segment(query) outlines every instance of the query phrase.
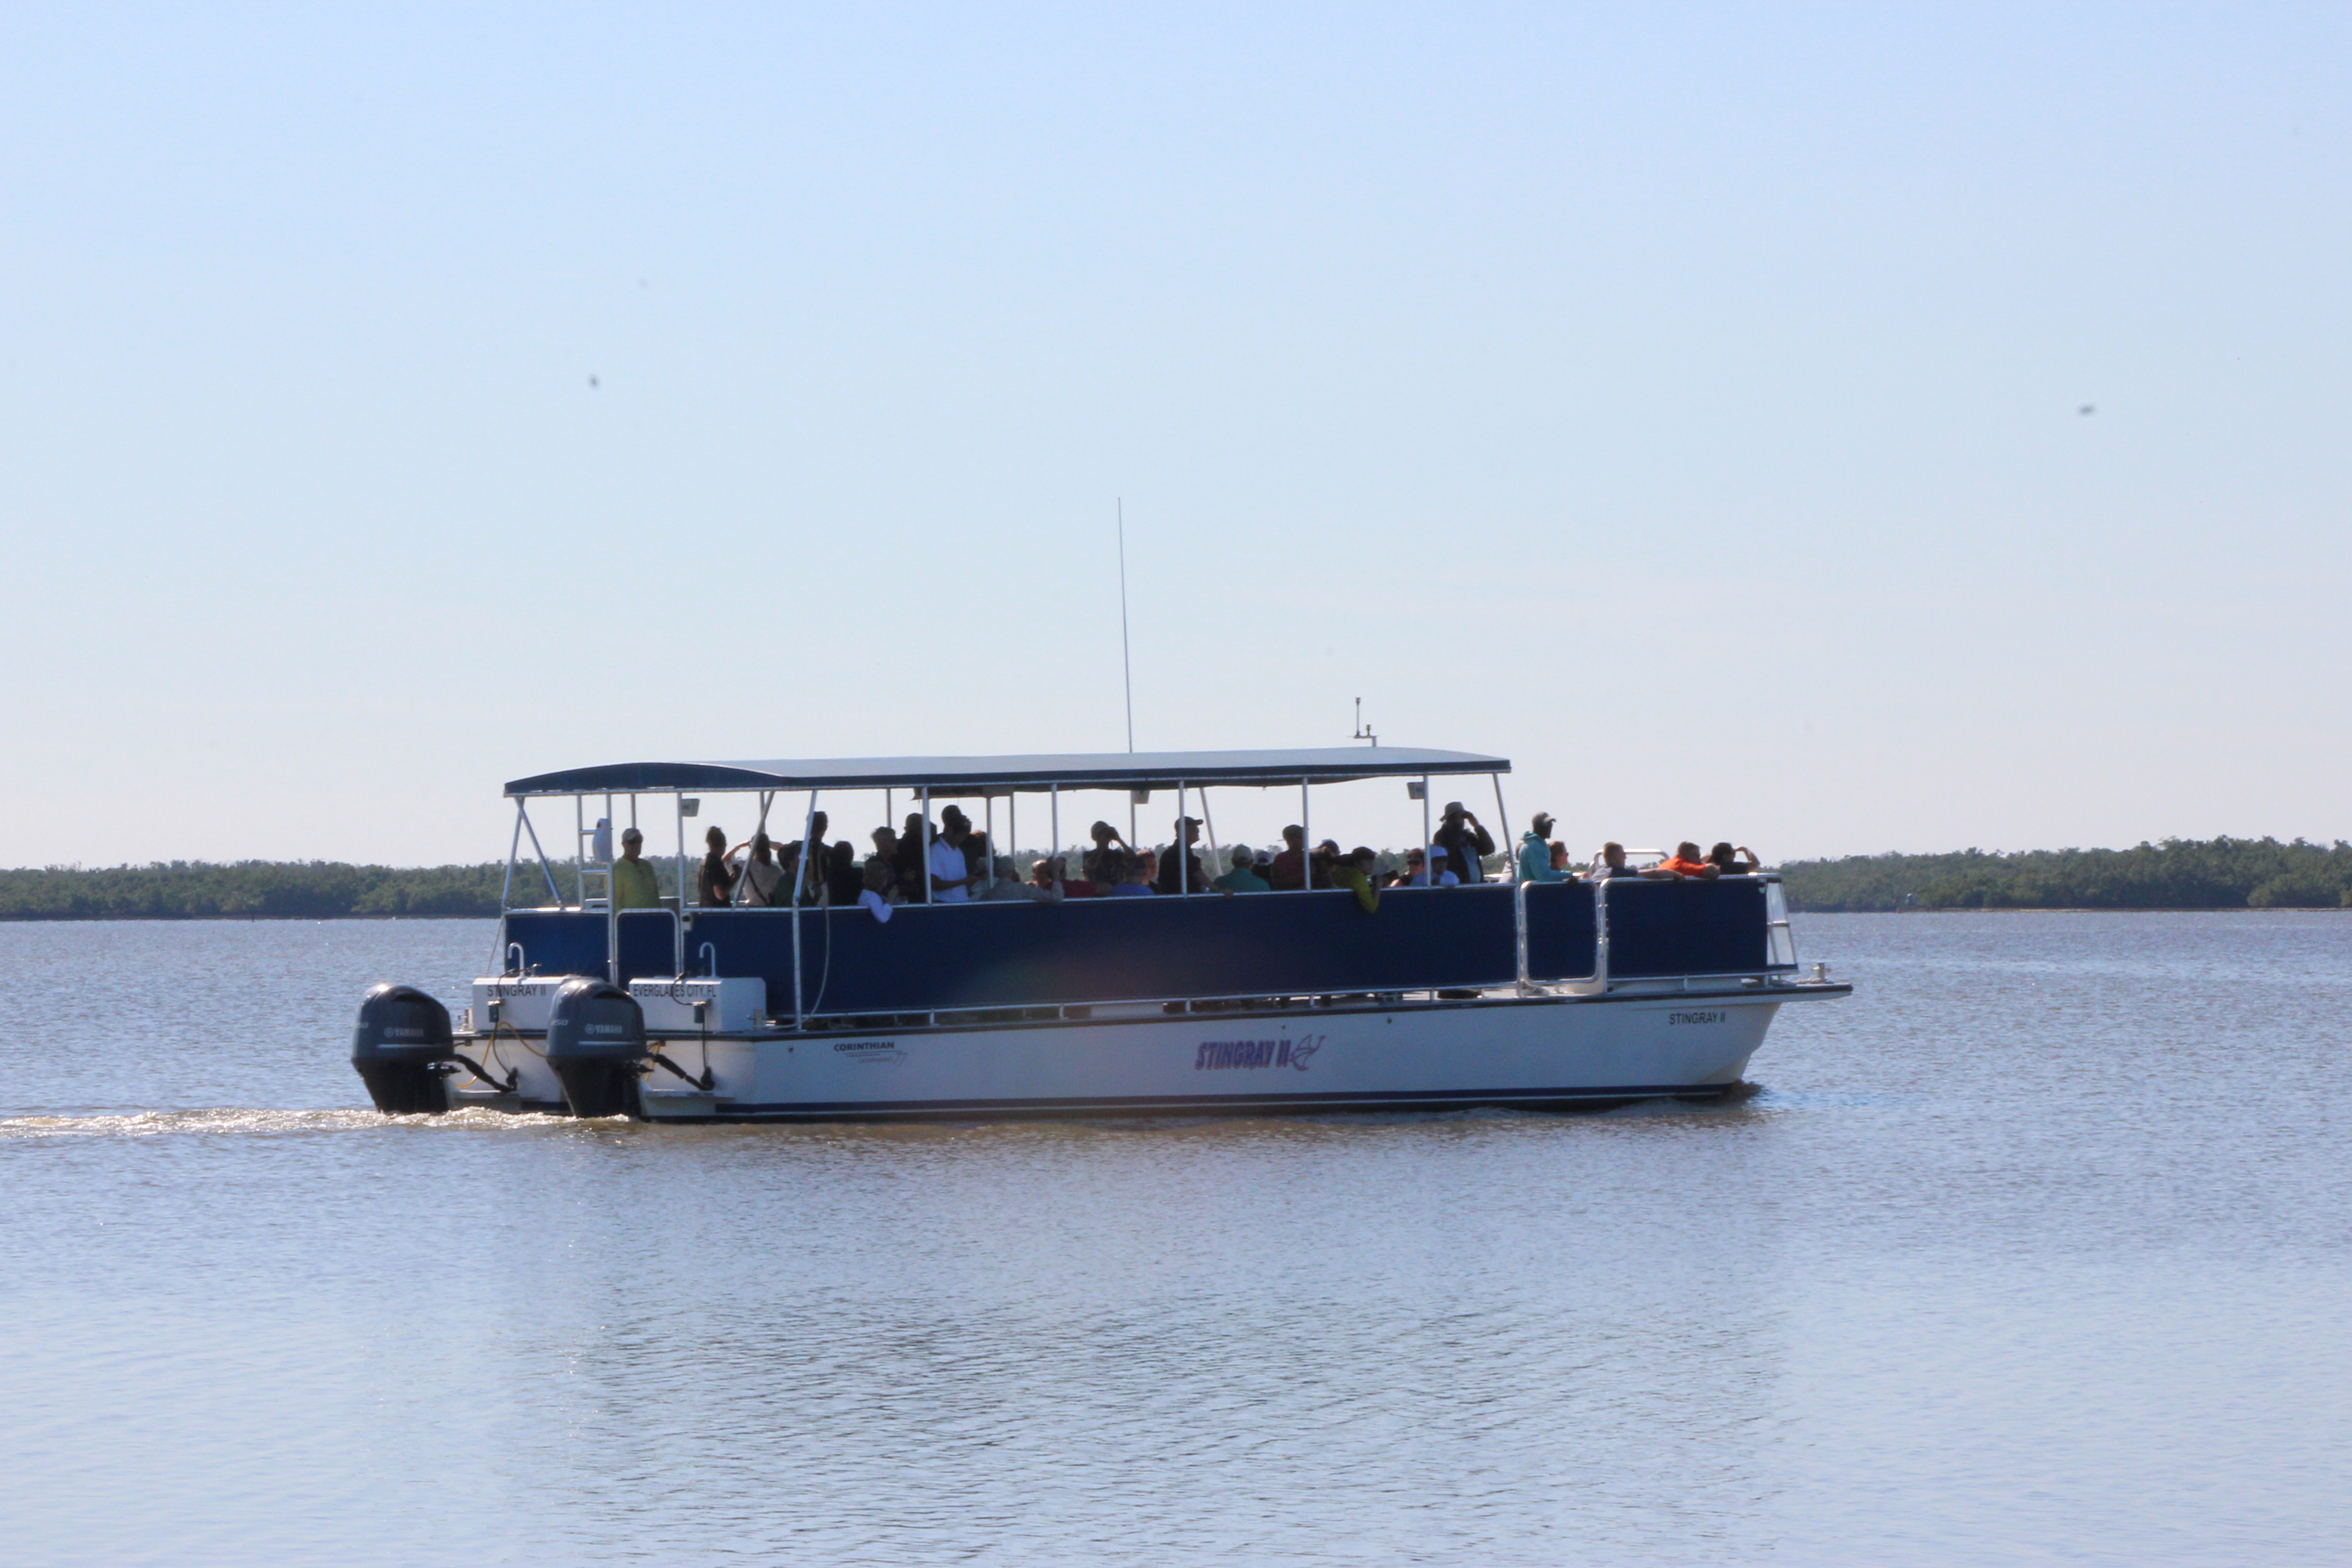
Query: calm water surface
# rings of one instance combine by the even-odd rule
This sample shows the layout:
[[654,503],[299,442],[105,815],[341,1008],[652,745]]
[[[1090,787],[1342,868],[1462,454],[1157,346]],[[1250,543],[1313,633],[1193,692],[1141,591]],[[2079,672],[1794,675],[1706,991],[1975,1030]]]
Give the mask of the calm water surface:
[[1862,994],[1784,1013],[1738,1106],[1614,1113],[906,1129],[660,1129],[488,1116],[392,1121],[369,1114],[341,1054],[359,990],[379,977],[453,988],[487,958],[491,930],[476,922],[0,926],[0,1556],[12,1563],[2339,1563],[2352,1560],[2352,1301],[2345,1089],[2352,916],[2251,915],[1812,917],[1799,940]]

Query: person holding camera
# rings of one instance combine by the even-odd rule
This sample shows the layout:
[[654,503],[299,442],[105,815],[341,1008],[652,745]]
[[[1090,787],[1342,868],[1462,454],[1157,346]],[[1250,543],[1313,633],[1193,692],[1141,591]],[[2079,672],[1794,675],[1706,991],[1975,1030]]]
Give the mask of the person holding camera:
[[1442,824],[1431,837],[1433,845],[1446,850],[1449,866],[1462,884],[1483,883],[1486,879],[1483,858],[1495,850],[1493,837],[1462,802],[1454,801],[1444,805]]

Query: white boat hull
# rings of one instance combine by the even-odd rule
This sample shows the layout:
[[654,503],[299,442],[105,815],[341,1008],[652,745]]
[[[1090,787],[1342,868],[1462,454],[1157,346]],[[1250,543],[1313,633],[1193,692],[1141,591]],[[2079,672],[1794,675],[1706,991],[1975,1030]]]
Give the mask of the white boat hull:
[[[711,1078],[707,1090],[658,1066],[642,1084],[643,1113],[650,1120],[850,1120],[1074,1115],[1247,1114],[1504,1105],[1547,1107],[1722,1092],[1737,1085],[1785,1001],[1847,994],[1846,985],[1814,984],[1724,992],[1558,995],[1403,1005],[1166,1014],[1157,1007],[1097,1008],[1092,1017],[1066,1021],[663,1040],[660,1051],[687,1074]],[[560,1110],[561,1090],[543,1059],[509,1037],[492,1066],[520,1070],[515,1093],[501,1095],[470,1077],[452,1084],[452,1103]]]

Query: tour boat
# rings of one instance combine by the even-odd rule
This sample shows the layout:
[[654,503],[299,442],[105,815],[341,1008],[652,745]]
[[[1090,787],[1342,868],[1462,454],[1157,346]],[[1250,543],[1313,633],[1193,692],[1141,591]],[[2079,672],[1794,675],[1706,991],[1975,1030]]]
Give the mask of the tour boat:
[[[1130,810],[1204,818],[1212,870],[1217,858],[1212,792],[1293,790],[1309,846],[1317,786],[1392,779],[1426,847],[1433,782],[1486,775],[1501,825],[1506,758],[1378,745],[1349,749],[614,764],[541,774],[506,785],[516,810],[495,953],[458,1016],[415,987],[380,984],[363,1001],[352,1057],[379,1110],[407,1114],[469,1108],[677,1121],[1107,1117],[1577,1108],[1733,1092],[1782,1005],[1849,995],[1821,966],[1801,977],[1780,882],[1769,873],[1700,879],[1501,880],[1383,889],[1370,911],[1348,889],[959,902],[816,905],[698,907],[689,827],[712,795],[738,795],[778,840],[807,839],[816,813],[845,792],[873,793],[888,821],[901,794],[930,836],[934,805],[963,802],[993,831],[1001,806],[1010,845],[1024,801],[1060,847],[1064,797],[1108,791]],[[612,834],[667,800],[677,827],[676,897],[655,908],[614,908]],[[570,799],[574,854],[550,860],[530,806]]]

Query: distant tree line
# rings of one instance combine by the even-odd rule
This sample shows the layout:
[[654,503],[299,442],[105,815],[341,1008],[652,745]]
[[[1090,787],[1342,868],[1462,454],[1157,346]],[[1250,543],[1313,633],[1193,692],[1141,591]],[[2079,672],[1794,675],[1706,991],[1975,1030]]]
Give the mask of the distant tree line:
[[2352,907],[2352,844],[2223,838],[2204,841],[2171,839],[2126,849],[2076,849],[1991,853],[1975,849],[1939,855],[1886,855],[1793,862],[1780,867],[1793,908],[1816,911],[1989,909],[2146,910],[2305,909]]
[[[2208,841],[2169,840],[2132,848],[1864,857],[1791,862],[1780,867],[1793,908],[1815,911],[1989,909],[2180,910],[2352,908],[2352,844],[2221,838]],[[253,860],[224,864],[185,861],[94,868],[0,869],[0,920],[195,919],[487,918],[497,915],[505,863],[415,868]],[[526,860],[516,867],[515,904],[538,904],[547,896],[538,862]],[[673,861],[653,857],[665,893],[675,893]],[[571,866],[557,864],[558,885],[568,899],[575,891]]]
[[[225,864],[186,861],[94,868],[0,869],[0,920],[193,919],[237,918],[278,919],[494,917],[498,911],[505,863],[414,868],[254,860]],[[517,902],[536,902],[546,895],[536,862],[517,866]],[[558,867],[560,883],[569,895],[572,882]]]

